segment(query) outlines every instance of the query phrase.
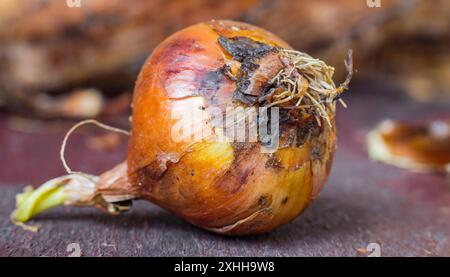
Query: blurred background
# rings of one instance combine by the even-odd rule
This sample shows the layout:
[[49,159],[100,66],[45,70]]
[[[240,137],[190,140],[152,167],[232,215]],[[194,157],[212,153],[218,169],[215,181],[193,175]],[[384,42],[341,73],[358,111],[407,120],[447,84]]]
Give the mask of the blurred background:
[[[0,181],[36,182],[61,171],[55,153],[61,139],[57,132],[68,128],[67,121],[98,117],[125,128],[129,128],[127,120],[134,82],[141,66],[154,47],[173,32],[195,23],[212,19],[233,19],[255,24],[271,31],[290,43],[293,47],[319,58],[336,67],[336,83],[344,78],[345,70],[342,62],[348,48],[354,49],[356,74],[353,83],[377,84],[378,88],[387,88],[418,103],[450,101],[450,2],[445,0],[422,1],[406,0],[382,0],[379,7],[370,7],[370,1],[376,5],[378,1],[350,0],[341,1],[327,0],[232,0],[225,1],[203,0],[135,0],[131,1],[111,0],[80,0],[80,7],[68,7],[67,1],[45,0],[1,0],[0,5],[0,56],[1,162],[7,164],[11,160],[31,160],[0,169]],[[112,149],[123,144],[119,135],[96,136],[86,144],[94,150]],[[88,171],[98,170],[97,164],[87,164],[86,155],[93,151],[78,149],[72,156],[76,163],[77,157],[83,153],[83,163],[77,165]],[[125,157],[123,145],[121,151],[107,152],[115,162]],[[41,135],[48,144],[37,147],[24,142],[37,140]],[[47,159],[48,169],[43,169],[41,163],[35,162],[42,158]],[[358,94],[367,93],[363,88]],[[22,171],[30,172],[23,176]],[[39,163],[39,170],[34,169]]]
[[[367,153],[366,134],[387,118],[420,122],[450,118],[450,1],[446,0],[344,0],[127,0],[71,0],[75,7],[69,7],[66,0],[0,0],[0,193],[4,196],[0,202],[0,256],[19,255],[66,255],[67,240],[81,242],[84,255],[233,255],[368,256],[366,245],[375,241],[382,246],[382,255],[401,256],[450,256],[450,186],[440,174],[420,174],[371,161]],[[353,48],[355,74],[350,89],[343,97],[349,107],[345,109],[339,106],[337,113],[338,147],[331,175],[321,197],[299,218],[274,233],[253,238],[223,238],[199,230],[151,205],[138,205],[127,215],[112,218],[92,209],[50,212],[37,220],[45,225],[40,233],[32,235],[11,224],[9,216],[14,206],[14,195],[30,184],[36,186],[49,179],[65,173],[59,158],[61,142],[68,129],[81,119],[92,118],[128,130],[133,86],[141,66],[154,47],[171,34],[189,25],[213,19],[232,19],[258,25],[276,34],[299,50],[321,59],[336,68],[335,83],[341,83],[346,73],[343,62],[348,49]],[[86,126],[80,129],[70,138],[65,158],[74,170],[97,175],[126,159],[127,137]],[[435,148],[448,162],[450,155],[450,127],[438,123],[441,148]],[[427,148],[434,143],[420,137],[415,142]]]
[[[14,165],[0,170],[0,182],[37,182],[61,173],[57,155],[61,135],[74,121],[86,118],[98,118],[124,128],[128,129],[129,106],[135,80],[141,66],[154,47],[173,32],[195,23],[212,19],[232,19],[255,24],[273,32],[288,42],[295,48],[319,58],[336,67],[335,82],[341,82],[344,76],[343,60],[348,48],[354,49],[356,74],[352,86],[363,87],[352,94],[377,94],[387,100],[402,97],[419,105],[450,102],[450,2],[445,0],[422,1],[406,0],[388,0],[376,1],[354,0],[341,1],[327,0],[231,0],[225,1],[203,0],[134,0],[130,1],[112,0],[80,0],[80,7],[68,7],[67,1],[45,0],[0,0],[0,121],[1,163],[6,164],[15,160]],[[90,172],[105,169],[113,163],[125,158],[126,139],[114,134],[105,135],[89,130],[95,136],[74,143],[68,155],[79,168]],[[348,95],[347,99],[360,96]],[[44,166],[40,159],[46,160]]]

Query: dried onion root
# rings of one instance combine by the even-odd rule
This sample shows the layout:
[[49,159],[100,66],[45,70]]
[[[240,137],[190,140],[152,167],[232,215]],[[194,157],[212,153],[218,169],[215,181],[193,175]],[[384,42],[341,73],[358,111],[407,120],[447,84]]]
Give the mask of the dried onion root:
[[[349,50],[345,65],[348,72],[346,79],[337,89],[332,79],[334,72],[334,68],[325,64],[322,60],[316,59],[305,53],[288,49],[280,49],[281,59],[285,66],[270,82],[273,86],[277,88],[277,93],[272,96],[273,101],[268,104],[268,107],[277,106],[282,106],[285,108],[298,108],[304,110],[305,113],[312,114],[322,117],[331,126],[328,109],[337,99],[344,107],[348,107],[339,96],[347,89],[353,75],[353,71],[352,50]],[[285,106],[287,103],[296,103],[292,106]]]

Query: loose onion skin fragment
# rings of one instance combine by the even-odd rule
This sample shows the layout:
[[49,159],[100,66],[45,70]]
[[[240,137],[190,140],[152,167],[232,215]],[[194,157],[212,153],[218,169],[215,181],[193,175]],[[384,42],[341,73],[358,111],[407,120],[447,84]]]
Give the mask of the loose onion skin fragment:
[[381,161],[399,167],[420,172],[450,172],[450,121],[437,120],[416,124],[386,120],[379,124],[377,128],[369,133],[368,138],[368,144],[369,154],[372,159]]
[[[268,232],[290,221],[300,214],[321,191],[328,176],[332,163],[336,140],[336,132],[334,116],[336,100],[345,87],[336,88],[331,79],[333,70],[322,62],[305,54],[292,50],[288,44],[267,31],[247,24],[230,21],[212,21],[191,26],[174,34],[160,44],[145,63],[139,75],[134,92],[131,134],[126,162],[100,176],[95,182],[96,189],[89,200],[82,198],[79,204],[95,205],[114,212],[126,208],[130,199],[142,199],[150,201],[178,215],[196,226],[219,233],[228,234],[252,234]],[[251,107],[256,106],[273,106],[282,108],[280,124],[280,146],[274,153],[262,153],[260,141],[243,143],[223,140],[175,141],[172,136],[172,128],[178,121],[171,116],[174,109],[185,108],[207,109],[211,107]],[[209,121],[198,120],[195,125],[211,131],[216,127]],[[289,82],[297,82],[298,86],[287,86]],[[15,220],[25,221],[30,218],[22,217]],[[297,66],[292,64],[295,57]]]

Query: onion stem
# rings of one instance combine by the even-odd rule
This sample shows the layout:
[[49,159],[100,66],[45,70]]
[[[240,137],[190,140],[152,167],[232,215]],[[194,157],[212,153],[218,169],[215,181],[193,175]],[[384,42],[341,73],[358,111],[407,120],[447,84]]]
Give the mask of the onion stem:
[[52,179],[46,182],[36,189],[34,189],[30,186],[26,187],[24,191],[16,195],[16,208],[11,215],[11,220],[15,223],[27,229],[25,225],[19,224],[29,220],[38,214],[52,208],[62,205],[92,205],[96,204],[98,200],[95,199],[95,190],[98,177],[95,176],[71,174]]
[[16,210],[12,213],[12,218],[14,221],[25,222],[27,221],[36,215],[44,211],[52,208],[58,206],[63,205],[66,199],[66,196],[64,192],[64,187],[57,184],[53,182],[48,182],[43,185],[37,189],[34,189],[30,187],[26,187],[23,193],[16,195]]
[[79,127],[88,124],[93,124],[106,130],[129,135],[129,132],[124,130],[107,125],[92,119],[88,119],[80,122],[73,126],[65,135],[60,151],[60,157],[64,167],[68,174],[48,181],[35,190],[30,186],[26,187],[22,193],[16,195],[16,208],[11,215],[11,220],[17,225],[31,231],[37,231],[37,227],[22,224],[38,214],[49,209],[62,205],[89,205],[102,207],[110,213],[115,214],[125,211],[129,209],[129,203],[110,203],[101,197],[97,197],[96,189],[99,177],[79,172],[74,172],[68,165],[64,157],[64,154],[68,138]]
[[112,214],[118,214],[127,211],[131,205],[131,201],[121,201],[111,202],[104,198],[97,190],[99,182],[99,177],[85,174],[70,174],[47,181],[38,188],[34,189],[28,185],[23,192],[16,195],[16,208],[11,215],[11,219],[15,224],[20,226],[27,230],[36,231],[37,227],[28,226],[23,223],[29,220],[40,213],[52,208],[63,205],[72,205],[95,206],[104,210]]

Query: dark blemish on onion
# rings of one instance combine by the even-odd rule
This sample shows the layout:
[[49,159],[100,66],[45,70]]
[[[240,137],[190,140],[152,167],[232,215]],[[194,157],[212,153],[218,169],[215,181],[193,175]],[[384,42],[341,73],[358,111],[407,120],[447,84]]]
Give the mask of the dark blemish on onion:
[[296,146],[299,147],[306,143],[311,137],[317,137],[320,133],[320,128],[318,125],[317,121],[313,118],[312,117],[307,120],[299,121],[300,125],[298,129],[297,127],[296,138]]
[[279,159],[277,159],[274,155],[270,155],[268,159],[265,164],[265,168],[282,168],[282,165]]
[[268,75],[273,75],[268,68],[263,68],[261,76],[263,77],[261,80],[253,78],[255,72],[259,69],[261,64],[269,64],[269,67],[275,67],[273,62],[267,63],[260,61],[267,56],[269,56],[269,61],[271,61],[278,58],[269,55],[269,53],[275,54],[278,50],[274,47],[245,37],[232,37],[234,38],[219,37],[218,42],[233,58],[235,60],[241,63],[238,73],[235,79],[236,83],[236,90],[233,96],[233,99],[249,106],[255,105],[258,101],[258,96],[263,94],[261,92],[270,89],[266,87],[268,79],[272,76],[264,76],[267,70]]
[[153,180],[157,180],[161,179],[164,172],[159,167],[156,162],[152,162],[152,163],[142,168],[141,168],[137,171],[137,175],[139,179],[145,180],[148,178],[149,178]]
[[153,190],[156,185],[158,180],[162,179],[164,172],[161,171],[156,164],[157,163],[153,163],[151,164],[146,166],[139,169],[134,173],[132,178],[134,178],[138,184],[142,185],[145,188],[144,191],[153,191]]
[[232,56],[235,61],[243,62],[260,57],[274,50],[274,47],[251,39],[246,37],[238,37],[228,38],[221,36],[218,40],[219,44]]
[[269,208],[271,205],[272,200],[271,195],[263,195],[259,197],[257,201],[257,206],[260,208]]
[[282,204],[286,204],[287,203],[289,198],[287,196],[283,198],[282,203]]
[[177,154],[171,153],[162,153],[157,155],[156,159],[146,166],[139,169],[136,173],[138,180],[144,180],[148,178],[152,180],[157,181],[161,179],[168,168],[170,164],[177,163],[181,157]]
[[233,143],[233,149],[235,154],[233,162],[230,168],[224,173],[222,177],[217,180],[217,186],[224,190],[234,193],[238,191],[247,184],[249,178],[254,175],[256,165],[254,161],[253,156],[259,149],[257,143]]
[[222,73],[232,81],[233,81],[237,82],[237,78],[231,73],[231,67],[229,65],[225,64],[221,69]]
[[217,96],[217,92],[220,88],[225,77],[223,73],[222,68],[220,68],[217,70],[206,73],[199,81],[200,83],[199,90],[199,94],[204,96],[205,97],[209,100],[209,102],[214,104]]
[[266,198],[264,196],[260,196],[259,200],[258,198],[258,203],[260,206],[264,206],[266,203]]
[[233,142],[232,146],[233,148],[234,156],[236,160],[241,159],[239,158],[243,157],[248,154],[252,151],[255,146],[256,148],[256,143],[244,142]]

